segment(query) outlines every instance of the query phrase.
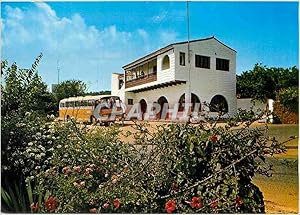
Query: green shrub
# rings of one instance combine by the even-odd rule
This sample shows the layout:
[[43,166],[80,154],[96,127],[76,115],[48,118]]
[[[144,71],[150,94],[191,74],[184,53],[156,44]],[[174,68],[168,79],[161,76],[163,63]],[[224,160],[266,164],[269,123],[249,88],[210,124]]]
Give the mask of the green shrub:
[[291,88],[287,88],[280,91],[278,96],[279,98],[280,103],[286,108],[295,113],[298,113],[298,111],[299,96],[298,89],[299,91],[298,87],[289,87]]
[[41,212],[95,212],[114,213],[118,212],[127,213],[159,213],[168,212],[191,213],[261,213],[265,212],[262,193],[251,181],[255,173],[270,175],[270,168],[265,162],[264,157],[283,152],[284,148],[276,140],[267,138],[264,130],[257,128],[249,128],[250,123],[244,123],[237,128],[235,123],[231,121],[229,126],[217,127],[213,124],[201,124],[196,126],[188,124],[175,124],[159,126],[151,133],[147,126],[142,124],[136,124],[134,133],[128,133],[129,137],[133,138],[132,144],[126,144],[120,140],[120,134],[117,127],[88,129],[82,126],[77,126],[72,122],[56,125],[56,129],[60,132],[60,143],[55,148],[51,162],[51,168],[39,174],[36,179],[38,183],[36,190],[40,192],[49,192],[51,196],[50,204],[40,205]]

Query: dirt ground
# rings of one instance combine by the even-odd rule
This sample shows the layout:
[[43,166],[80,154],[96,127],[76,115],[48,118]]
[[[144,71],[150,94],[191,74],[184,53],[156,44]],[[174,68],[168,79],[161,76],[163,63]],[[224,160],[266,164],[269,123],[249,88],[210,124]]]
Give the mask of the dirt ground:
[[[298,199],[299,194],[298,169],[298,125],[269,125],[269,135],[275,137],[280,142],[290,139],[285,145],[287,146],[287,152],[284,154],[278,155],[274,158],[267,159],[267,163],[268,162],[272,163],[274,170],[272,177],[259,176],[255,176],[253,181],[260,189],[263,193],[267,213],[280,213],[284,214],[289,213],[298,213]],[[134,132],[134,129],[132,128],[133,122],[126,122],[124,126],[120,128],[124,134],[128,131]],[[158,125],[164,124],[161,122],[151,122],[149,125],[151,130]],[[133,137],[126,137],[122,136],[121,138],[126,142],[133,142]],[[252,126],[256,127],[259,126],[263,126],[262,124],[256,123]]]

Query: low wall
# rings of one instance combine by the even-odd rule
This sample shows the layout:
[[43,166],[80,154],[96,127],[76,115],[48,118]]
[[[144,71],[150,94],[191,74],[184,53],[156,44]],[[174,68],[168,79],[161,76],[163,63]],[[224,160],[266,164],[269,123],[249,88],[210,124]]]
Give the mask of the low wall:
[[250,98],[245,98],[241,99],[237,99],[237,109],[241,109],[246,110],[248,111],[252,109],[254,112],[258,112],[258,110],[265,110],[267,107],[267,102],[264,103],[259,101],[252,101],[252,99]]

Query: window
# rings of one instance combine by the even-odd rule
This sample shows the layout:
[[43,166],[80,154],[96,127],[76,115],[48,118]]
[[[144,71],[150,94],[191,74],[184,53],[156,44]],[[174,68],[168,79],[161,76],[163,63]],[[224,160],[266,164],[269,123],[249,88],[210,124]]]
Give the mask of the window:
[[210,69],[210,57],[198,55],[195,55],[195,67]]
[[156,73],[157,71],[157,65],[153,66],[153,73]]
[[119,89],[121,89],[124,83],[123,79],[119,79]]
[[216,61],[216,69],[218,70],[229,71],[229,60],[217,58]]
[[170,68],[170,60],[168,55],[164,56],[164,57],[162,61],[162,70],[165,70]]
[[181,52],[180,53],[180,65],[185,66],[185,53]]
[[128,105],[133,105],[133,99],[128,99]]

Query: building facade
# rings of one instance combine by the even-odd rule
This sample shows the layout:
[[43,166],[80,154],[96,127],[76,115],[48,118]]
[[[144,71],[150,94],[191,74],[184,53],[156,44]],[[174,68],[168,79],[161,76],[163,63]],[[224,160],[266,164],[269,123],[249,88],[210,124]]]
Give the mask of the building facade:
[[[236,88],[236,51],[222,43],[214,37],[208,38],[171,44],[123,66],[124,73],[118,74],[116,73],[112,74],[111,86],[112,94],[119,96],[129,109],[136,103],[140,103],[142,112],[145,112],[149,104],[157,103],[162,106],[163,104],[167,103],[169,109],[178,108],[179,112],[183,111],[182,104],[187,103],[200,103],[202,112],[210,109],[210,114],[213,115],[217,113],[220,107],[232,117],[237,111]],[[155,118],[160,118],[160,114],[156,114]],[[210,108],[203,103],[211,104]],[[190,49],[190,54],[187,53]],[[179,103],[179,106],[174,105]]]

